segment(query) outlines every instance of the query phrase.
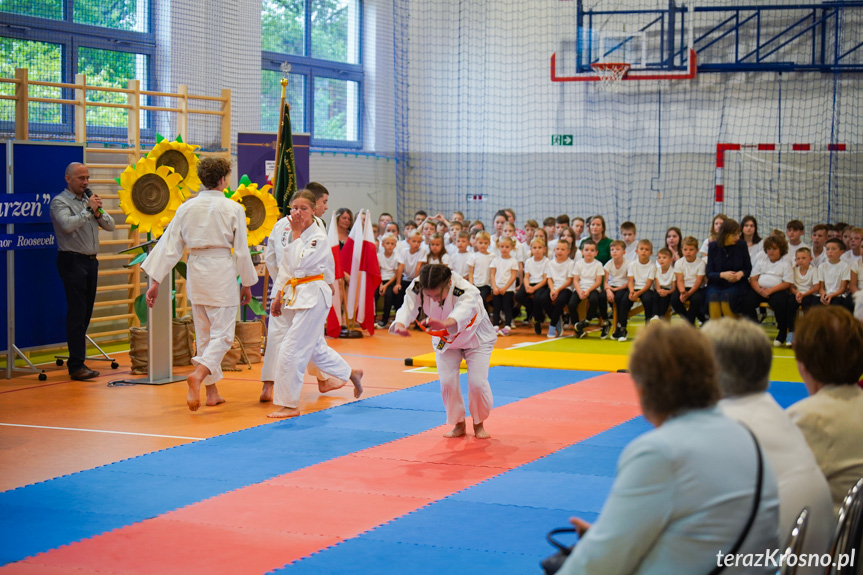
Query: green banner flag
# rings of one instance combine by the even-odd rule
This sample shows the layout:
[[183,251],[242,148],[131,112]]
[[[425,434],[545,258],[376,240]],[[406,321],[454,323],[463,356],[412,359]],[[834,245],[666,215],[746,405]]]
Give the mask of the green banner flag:
[[289,103],[285,100],[282,106],[281,115],[281,121],[279,129],[279,139],[277,143],[276,166],[276,177],[273,192],[277,200],[278,207],[283,214],[287,212],[290,199],[297,189],[296,171],[294,157]]

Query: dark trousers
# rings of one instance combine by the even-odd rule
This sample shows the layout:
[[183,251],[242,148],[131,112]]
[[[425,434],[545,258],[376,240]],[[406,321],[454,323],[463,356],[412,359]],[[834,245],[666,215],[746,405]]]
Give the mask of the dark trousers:
[[[512,324],[513,314],[513,292],[508,291],[501,294],[492,296],[493,309],[492,324],[502,326],[508,326]],[[501,323],[501,313],[503,316],[503,320]]]
[[395,308],[397,310],[401,307],[404,297],[404,290],[400,290],[398,294],[394,293],[393,289],[397,283],[393,281],[386,289],[383,295],[383,309],[381,319],[381,323],[388,323],[391,309]]
[[540,300],[542,307],[548,316],[552,326],[556,325],[560,319],[564,307],[569,304],[570,298],[572,292],[568,289],[564,289],[560,291],[556,300],[552,303],[551,296],[551,291],[547,289],[542,292],[544,293],[536,295]]
[[[589,293],[587,298],[588,302],[588,309],[585,320],[589,321],[597,316],[607,321],[607,300],[605,292],[600,290],[594,290]],[[578,306],[582,300],[579,296],[577,291],[573,291],[569,303],[569,307],[570,315],[573,319],[573,324],[579,321],[578,312]]]
[[481,298],[483,302],[484,310],[485,308],[487,315],[488,313],[490,318],[489,309],[488,301],[492,294],[492,289],[490,285],[486,285],[484,286],[477,286],[480,292]]
[[[629,314],[635,302],[629,299],[629,288],[619,291],[618,294],[626,294],[615,298],[618,311],[618,325],[623,328],[627,328]],[[647,290],[642,294],[640,298],[644,311],[646,321],[656,315],[656,309],[658,301],[658,294],[651,290]]]
[[526,309],[528,314],[532,315],[534,322],[542,323],[544,320],[544,312],[542,304],[542,294],[548,292],[548,288],[544,286],[536,290],[530,294],[526,292],[524,283],[515,294],[516,301]]
[[794,326],[794,320],[791,316],[797,314],[797,303],[792,294],[787,290],[776,292],[765,298],[758,294],[754,289],[750,289],[744,296],[744,303],[743,310],[745,315],[757,323],[757,309],[762,302],[767,302],[773,311],[776,318],[778,333],[777,339],[784,340],[788,332],[789,325]]
[[655,311],[657,316],[661,318],[665,316],[668,311],[671,301],[677,297],[679,302],[679,294],[675,288],[668,296],[660,296],[658,292],[656,294],[656,304]]
[[687,311],[685,303],[680,301],[680,294],[676,291],[671,300],[671,307],[679,316],[683,317],[694,326],[696,319],[706,320],[703,312],[704,302],[704,289],[699,289],[691,295],[688,301],[690,305]]
[[95,257],[71,252],[59,251],[57,262],[59,274],[64,285],[67,304],[66,335],[69,354],[67,365],[70,375],[84,366],[86,351],[86,334],[92,314],[96,293],[98,274],[98,261]]

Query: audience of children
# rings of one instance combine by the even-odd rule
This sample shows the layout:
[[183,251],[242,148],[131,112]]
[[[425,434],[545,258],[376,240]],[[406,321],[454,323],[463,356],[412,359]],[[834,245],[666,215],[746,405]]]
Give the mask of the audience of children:
[[[702,244],[673,225],[666,230],[663,247],[654,255],[651,241],[637,238],[637,225],[628,221],[620,225],[620,239],[613,241],[606,236],[606,220],[601,216],[571,218],[566,214],[526,222],[523,230],[518,228],[511,208],[495,212],[490,235],[481,221],[465,222],[462,212],[453,212],[450,219],[420,210],[404,227],[404,239],[399,238],[400,227],[387,212],[381,214],[376,224],[382,282],[378,292],[384,303],[378,326],[386,327],[394,306],[398,308],[404,289],[426,263],[444,264],[479,288],[499,335],[508,335],[514,327],[515,316],[521,317],[540,336],[546,315],[550,323],[547,334],[551,338],[563,335],[564,323],[571,317],[576,337],[586,337],[591,319],[598,318],[601,337],[628,340],[628,315],[640,299],[646,321],[670,316],[669,309],[693,325],[713,317],[742,315],[763,322],[766,305],[773,311],[778,332],[774,346],[792,346],[796,316],[816,305],[839,305],[853,310],[853,294],[863,289],[863,229],[845,224],[815,224],[811,232],[811,247],[804,242],[805,226],[799,219],[787,222],[784,234],[776,229],[768,237],[760,237],[756,218],[748,214],[739,223],[722,213],[713,217],[708,238]],[[617,325],[608,322],[608,305],[617,310]],[[578,306],[585,298],[588,302],[586,316],[580,319]]]

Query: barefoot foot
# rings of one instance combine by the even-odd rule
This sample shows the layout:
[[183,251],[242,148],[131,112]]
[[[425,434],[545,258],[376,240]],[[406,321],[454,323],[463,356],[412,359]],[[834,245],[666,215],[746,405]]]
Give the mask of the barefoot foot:
[[287,418],[299,416],[301,412],[298,408],[281,407],[283,408],[271,413],[267,415],[268,418]]
[[258,401],[262,402],[272,402],[273,396],[274,382],[270,381],[263,382],[262,391]]
[[225,402],[224,398],[220,395],[217,389],[215,384],[206,386],[206,406],[214,406]]
[[327,379],[321,380],[320,378],[318,381],[318,385],[320,393],[326,393],[340,388],[344,386],[347,382],[334,377],[330,377]]
[[196,369],[194,372],[187,377],[188,390],[187,397],[187,406],[192,411],[197,411],[200,406],[200,388],[203,378]]
[[473,426],[476,439],[490,439],[490,434],[485,430],[482,422],[478,423],[474,423]]
[[465,436],[466,430],[465,422],[463,421],[454,426],[452,430],[444,435],[445,438],[454,438],[461,437]]
[[363,392],[363,388],[361,384],[361,380],[364,374],[363,370],[359,369],[352,369],[350,377],[350,380],[354,386],[354,397],[359,399]]

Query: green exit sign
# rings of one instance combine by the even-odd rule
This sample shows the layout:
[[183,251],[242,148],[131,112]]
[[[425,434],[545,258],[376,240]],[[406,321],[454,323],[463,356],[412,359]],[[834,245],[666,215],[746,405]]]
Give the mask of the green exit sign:
[[551,145],[568,146],[572,146],[574,141],[573,135],[552,135]]

